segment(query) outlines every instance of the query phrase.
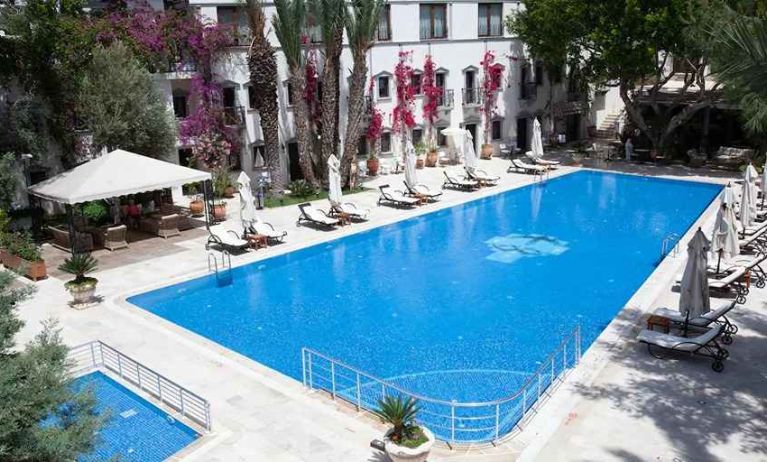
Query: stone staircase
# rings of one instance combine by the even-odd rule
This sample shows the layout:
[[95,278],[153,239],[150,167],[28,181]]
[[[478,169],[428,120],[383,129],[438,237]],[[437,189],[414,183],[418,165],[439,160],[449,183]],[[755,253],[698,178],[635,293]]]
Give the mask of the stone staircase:
[[607,115],[600,125],[597,127],[596,136],[597,139],[607,139],[611,140],[616,139],[616,129],[615,131],[616,122],[621,122],[625,115],[622,108],[619,112],[613,112]]

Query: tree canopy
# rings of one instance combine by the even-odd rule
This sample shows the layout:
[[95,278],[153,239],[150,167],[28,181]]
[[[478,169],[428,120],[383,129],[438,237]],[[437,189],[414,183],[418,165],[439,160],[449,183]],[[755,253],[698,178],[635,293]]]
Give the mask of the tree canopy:
[[114,42],[111,46],[94,48],[92,61],[86,69],[78,101],[78,111],[86,125],[92,131],[94,144],[112,149],[119,148],[156,158],[163,157],[172,151],[175,144],[175,121],[155,85],[151,75],[133,55],[129,48],[121,42]]
[[74,392],[70,386],[71,380],[67,364],[67,349],[62,343],[54,323],[45,323],[42,331],[23,349],[16,348],[14,337],[24,324],[15,314],[16,305],[30,294],[30,290],[13,288],[13,275],[7,272],[0,272],[0,403],[0,460],[25,461],[74,461],[78,455],[89,452],[93,447],[95,433],[102,424],[102,419],[94,413],[94,398],[90,392]]

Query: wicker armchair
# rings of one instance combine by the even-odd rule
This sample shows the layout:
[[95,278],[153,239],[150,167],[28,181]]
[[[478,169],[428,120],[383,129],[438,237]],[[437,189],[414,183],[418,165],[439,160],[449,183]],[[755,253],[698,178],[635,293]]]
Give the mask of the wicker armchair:
[[124,224],[119,226],[110,227],[105,230],[103,236],[103,247],[112,251],[129,247],[127,240],[127,228]]
[[140,229],[145,232],[157,235],[164,238],[181,235],[178,228],[179,218],[178,214],[170,214],[172,215],[155,216],[142,218],[140,224]]
[[[52,235],[53,239],[53,245],[58,248],[68,251],[72,250],[72,244],[70,237],[69,230],[61,227],[50,227],[48,228]],[[75,231],[75,243],[74,250],[77,252],[89,252],[93,250],[93,238],[90,234],[77,231]]]

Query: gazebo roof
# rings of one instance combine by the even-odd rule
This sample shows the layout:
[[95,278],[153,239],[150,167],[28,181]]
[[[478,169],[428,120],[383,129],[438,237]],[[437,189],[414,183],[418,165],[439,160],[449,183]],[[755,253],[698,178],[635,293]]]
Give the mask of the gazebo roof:
[[37,184],[28,189],[29,193],[42,198],[65,204],[73,204],[143,192],[158,190],[211,179],[210,173],[185,167],[122,150],[115,150]]

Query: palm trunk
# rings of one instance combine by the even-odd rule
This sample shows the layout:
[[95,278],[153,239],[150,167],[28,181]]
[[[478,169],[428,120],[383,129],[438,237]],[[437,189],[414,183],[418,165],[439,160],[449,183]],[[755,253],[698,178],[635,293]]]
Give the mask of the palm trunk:
[[335,153],[338,142],[339,82],[340,55],[342,48],[343,29],[341,24],[334,33],[332,43],[326,43],[326,53],[323,71],[322,129],[321,149],[321,157],[318,172],[323,184],[327,184],[326,169],[326,163],[331,154]]
[[355,187],[357,182],[356,173],[356,169],[351,169],[352,165],[355,160],[358,153],[358,143],[362,130],[362,123],[365,112],[365,83],[367,76],[367,60],[365,54],[354,55],[354,62],[349,91],[349,96],[347,112],[347,122],[341,166],[342,182],[348,182],[349,187]]
[[304,96],[306,88],[306,80],[303,68],[299,68],[291,69],[291,74],[290,78],[294,92],[293,115],[295,129],[298,146],[300,167],[305,180],[311,184],[317,187],[317,179],[315,176],[314,167],[311,156],[312,146],[311,133],[309,125],[309,109],[308,104]]

